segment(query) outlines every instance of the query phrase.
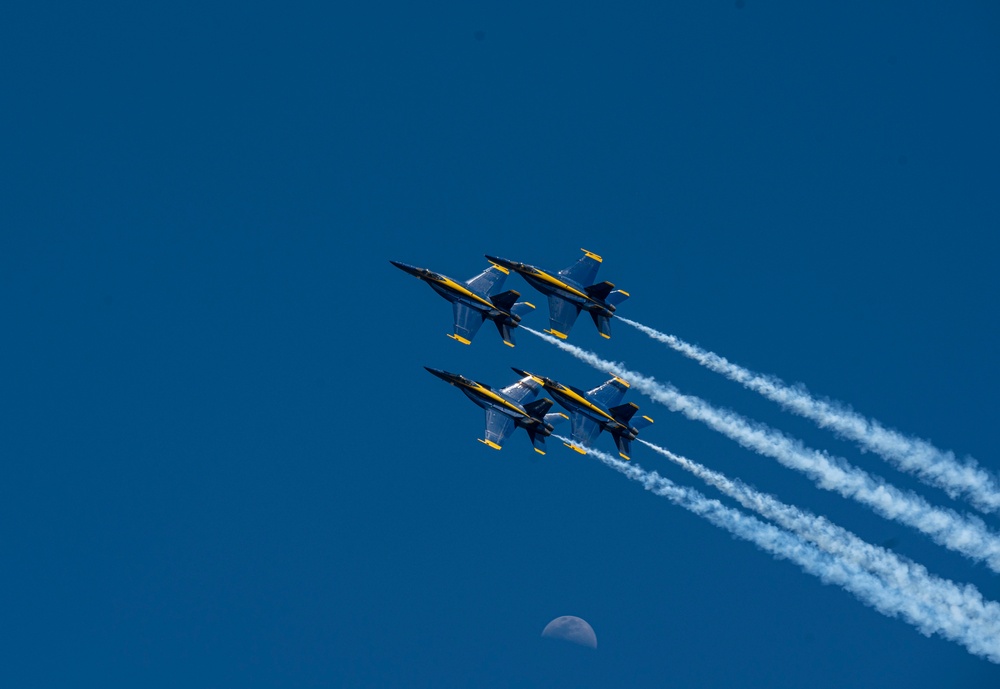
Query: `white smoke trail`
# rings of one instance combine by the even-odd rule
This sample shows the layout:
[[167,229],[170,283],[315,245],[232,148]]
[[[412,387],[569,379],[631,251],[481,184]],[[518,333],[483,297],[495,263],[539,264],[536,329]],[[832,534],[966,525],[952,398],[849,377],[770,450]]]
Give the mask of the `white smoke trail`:
[[857,564],[822,551],[794,534],[710,499],[694,489],[678,485],[654,472],[646,471],[636,464],[620,461],[602,452],[592,449],[587,452],[655,494],[666,498],[737,537],[750,542],[779,559],[787,559],[824,582],[837,585],[850,592],[859,600],[889,617],[900,617],[928,636],[935,633],[962,644],[971,652],[995,663],[1000,663],[1000,645],[994,636],[992,644],[980,644],[978,637],[960,634],[953,625],[943,624],[921,604],[906,593]]
[[990,512],[1000,511],[1000,480],[978,465],[974,459],[958,460],[952,452],[939,449],[927,441],[906,436],[837,403],[816,399],[800,386],[790,386],[778,378],[753,372],[722,357],[678,338],[625,318],[618,319],[706,367],[781,405],[784,409],[814,421],[821,427],[830,429],[840,436],[854,441],[882,457],[899,469],[911,473],[930,485],[940,488],[953,498],[963,497],[980,510]]
[[737,501],[742,505],[817,546],[833,556],[843,558],[881,577],[890,585],[903,591],[924,609],[942,635],[988,654],[1000,652],[1000,604],[985,599],[973,585],[961,586],[952,581],[930,574],[924,566],[902,558],[889,550],[870,544],[846,529],[807,511],[781,502],[772,496],[649,442],[640,440],[644,444]]
[[697,397],[683,394],[671,385],[659,383],[654,379],[629,370],[619,363],[607,361],[590,352],[527,327],[521,326],[527,331],[600,370],[609,371],[629,381],[633,387],[658,402],[729,437],[748,449],[777,460],[784,465],[806,474],[821,488],[839,493],[869,507],[882,516],[910,526],[924,533],[941,545],[974,560],[983,562],[995,572],[1000,572],[1000,537],[990,531],[981,519],[931,504],[913,492],[901,490],[881,479],[851,465],[844,460],[810,448],[761,423],[752,423],[733,411],[717,408]]

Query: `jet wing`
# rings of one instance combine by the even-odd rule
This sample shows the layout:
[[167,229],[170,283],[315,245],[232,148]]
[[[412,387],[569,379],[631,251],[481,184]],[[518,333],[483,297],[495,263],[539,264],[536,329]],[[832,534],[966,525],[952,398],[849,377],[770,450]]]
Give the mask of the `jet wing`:
[[491,296],[499,292],[503,285],[508,273],[494,265],[491,266],[478,275],[470,279],[465,283],[472,291]]
[[548,298],[550,314],[550,332],[564,340],[568,335],[580,312],[580,308],[575,304],[554,295],[549,295]]
[[488,408],[485,413],[486,425],[484,443],[496,449],[500,449],[504,441],[515,430],[515,423],[514,419],[492,408]]
[[570,414],[571,424],[571,439],[578,445],[583,448],[591,447],[594,440],[601,433],[601,428],[599,424],[589,417],[580,412],[576,411]]
[[501,393],[516,403],[523,405],[532,400],[538,393],[541,387],[532,377],[526,376],[515,383],[502,389]]
[[485,314],[463,303],[456,301],[453,305],[454,318],[455,322],[454,327],[454,337],[466,344],[471,343],[471,341],[484,322]]
[[602,259],[598,255],[585,251],[584,256],[579,259],[575,264],[563,270],[559,271],[559,275],[564,278],[575,282],[582,286],[588,286],[594,284]]
[[588,400],[598,405],[608,409],[619,404],[627,391],[628,387],[621,379],[616,377],[597,387],[587,392],[585,396]]

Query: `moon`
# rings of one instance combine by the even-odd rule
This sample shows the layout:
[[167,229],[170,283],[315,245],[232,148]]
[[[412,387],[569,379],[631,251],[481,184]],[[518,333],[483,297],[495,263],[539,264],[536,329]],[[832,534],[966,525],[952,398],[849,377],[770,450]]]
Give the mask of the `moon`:
[[546,625],[542,632],[542,637],[562,639],[580,645],[594,649],[598,648],[596,635],[591,625],[580,617],[572,616],[562,616],[554,619]]

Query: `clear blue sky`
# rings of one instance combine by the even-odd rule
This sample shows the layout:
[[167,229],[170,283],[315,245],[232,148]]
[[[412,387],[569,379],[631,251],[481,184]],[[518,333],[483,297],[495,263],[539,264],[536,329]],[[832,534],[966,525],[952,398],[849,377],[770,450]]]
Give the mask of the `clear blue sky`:
[[[600,275],[633,294],[620,313],[837,400],[1000,471],[996,448],[1000,94],[1000,9],[990,2],[776,3],[729,1],[704,3],[444,3],[368,3],[347,12],[328,3],[18,3],[0,21],[2,156],[0,160],[0,293],[4,294],[0,595],[3,686],[286,687],[997,687],[1000,667],[867,608],[848,594],[731,537],[597,463],[555,445],[541,458],[519,434],[499,453],[482,445],[482,412],[421,367],[449,369],[496,386],[512,382],[514,365],[589,389],[606,377],[522,332],[511,350],[486,326],[469,348],[452,341],[449,304],[388,263],[396,259],[464,279],[482,270],[485,252],[559,270],[586,248],[605,257]],[[819,513],[1000,601],[997,576],[632,392],[656,424],[642,436]],[[608,342],[581,318],[570,341],[803,439],[944,505],[963,506],[616,322]],[[597,631],[596,652],[540,638],[545,623],[561,614],[583,616]],[[694,482],[638,445],[634,460],[687,485]],[[541,306],[524,323],[545,328],[544,301],[516,276],[507,283]]]

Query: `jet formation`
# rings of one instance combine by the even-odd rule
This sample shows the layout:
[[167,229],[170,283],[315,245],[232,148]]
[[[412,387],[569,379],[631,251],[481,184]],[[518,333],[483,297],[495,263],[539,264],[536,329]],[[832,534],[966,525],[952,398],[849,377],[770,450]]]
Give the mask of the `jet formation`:
[[[601,337],[610,338],[610,322],[619,304],[629,297],[629,293],[618,289],[610,282],[594,283],[603,258],[584,249],[584,255],[570,267],[554,272],[523,263],[486,255],[491,266],[463,283],[430,270],[390,260],[394,266],[422,280],[454,306],[454,332],[449,337],[468,346],[486,319],[493,320],[504,343],[514,347],[513,332],[524,315],[536,307],[528,302],[518,301],[520,293],[515,290],[500,292],[510,271],[517,272],[531,286],[547,296],[551,325],[545,332],[563,340],[567,338],[581,311],[589,312]],[[612,435],[620,457],[630,460],[631,444],[641,429],[654,422],[646,415],[633,420],[639,407],[634,403],[620,404],[630,384],[616,376],[588,392],[518,368],[512,370],[522,378],[499,390],[456,373],[425,367],[430,373],[456,387],[485,411],[485,432],[481,442],[498,451],[517,428],[524,428],[536,452],[545,455],[545,438],[553,434],[555,425],[567,419],[571,422],[570,442],[564,445],[584,455],[603,430]],[[539,396],[542,391],[548,392],[568,413],[552,412],[553,400]]]

